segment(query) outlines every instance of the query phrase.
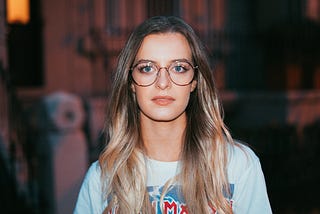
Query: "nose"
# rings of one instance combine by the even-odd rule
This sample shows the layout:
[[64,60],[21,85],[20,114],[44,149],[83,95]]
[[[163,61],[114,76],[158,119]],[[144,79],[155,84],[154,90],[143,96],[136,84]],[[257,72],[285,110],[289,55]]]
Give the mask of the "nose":
[[158,72],[158,74],[156,82],[156,86],[159,88],[163,90],[171,86],[171,80],[169,75],[169,71],[168,73],[167,68],[160,68]]

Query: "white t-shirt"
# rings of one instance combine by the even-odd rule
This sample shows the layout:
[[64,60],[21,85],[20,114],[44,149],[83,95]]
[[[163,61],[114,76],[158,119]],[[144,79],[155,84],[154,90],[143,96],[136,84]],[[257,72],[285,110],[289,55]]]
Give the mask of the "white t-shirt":
[[[266,189],[264,177],[259,160],[252,150],[247,147],[242,145],[243,149],[236,146],[230,147],[228,167],[228,180],[230,185],[231,195],[228,199],[232,205],[233,212],[236,214],[267,214],[272,213]],[[101,171],[98,162],[94,162],[89,169],[86,175],[81,188],[74,212],[74,214],[101,214],[107,205],[107,201],[103,200],[100,177]],[[147,187],[151,201],[156,209],[156,214],[161,213],[160,205],[159,201],[164,184],[171,178],[175,176],[179,171],[179,162],[165,162],[147,159]],[[167,193],[163,201],[164,205],[163,210],[165,214],[169,213],[186,214],[186,205],[178,193],[178,186],[172,186]],[[207,208],[214,213],[209,207]]]

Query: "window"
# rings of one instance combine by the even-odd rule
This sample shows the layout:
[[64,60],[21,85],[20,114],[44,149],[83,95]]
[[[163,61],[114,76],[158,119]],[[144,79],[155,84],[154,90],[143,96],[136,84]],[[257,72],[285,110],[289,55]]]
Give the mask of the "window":
[[41,32],[40,11],[40,0],[36,0],[34,1],[30,1],[30,21],[26,23],[8,23],[8,43],[7,45],[9,70],[11,83],[15,86],[22,87],[33,87],[42,86],[43,82],[42,53],[42,36]]

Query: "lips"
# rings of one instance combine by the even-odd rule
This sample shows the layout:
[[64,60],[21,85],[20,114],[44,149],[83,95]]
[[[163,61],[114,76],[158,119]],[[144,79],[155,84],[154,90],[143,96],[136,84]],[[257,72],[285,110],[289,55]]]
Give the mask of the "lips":
[[155,96],[157,97],[153,97],[152,100],[155,104],[162,106],[165,106],[170,104],[176,100],[173,97],[169,96]]

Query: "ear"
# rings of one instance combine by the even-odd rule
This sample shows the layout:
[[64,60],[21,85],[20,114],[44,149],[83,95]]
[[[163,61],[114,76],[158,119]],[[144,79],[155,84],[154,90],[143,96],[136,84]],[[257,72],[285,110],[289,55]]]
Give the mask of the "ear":
[[135,87],[135,86],[132,82],[131,87],[131,88],[134,94],[136,92]]
[[197,85],[197,81],[195,80],[193,80],[191,84],[191,88],[190,92],[193,92]]

